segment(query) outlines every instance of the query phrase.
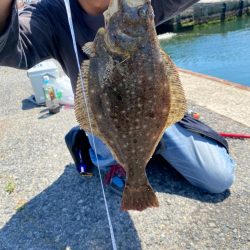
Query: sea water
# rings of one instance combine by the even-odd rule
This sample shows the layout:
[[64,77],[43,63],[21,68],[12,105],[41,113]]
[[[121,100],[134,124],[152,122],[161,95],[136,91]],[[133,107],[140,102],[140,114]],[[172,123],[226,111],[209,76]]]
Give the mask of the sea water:
[[198,26],[191,30],[179,33],[174,36],[170,36],[170,38],[161,40],[161,45],[165,51],[169,54],[177,66],[194,71],[221,78],[244,85],[250,86],[250,16],[246,17],[238,18],[237,19],[223,23],[206,25],[207,26]]

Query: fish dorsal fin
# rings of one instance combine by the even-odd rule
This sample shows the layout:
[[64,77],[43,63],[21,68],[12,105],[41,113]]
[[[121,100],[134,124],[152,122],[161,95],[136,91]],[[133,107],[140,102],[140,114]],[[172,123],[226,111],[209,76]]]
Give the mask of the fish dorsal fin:
[[82,48],[82,50],[87,56],[91,57],[90,58],[95,56],[95,54],[94,43],[92,42],[87,42],[87,44],[86,42]]
[[84,87],[84,91],[87,101],[88,110],[89,110],[91,126],[90,128],[87,110],[86,111],[86,106],[85,99],[83,95],[83,90],[80,76],[78,77],[75,96],[75,104],[74,106],[76,119],[82,129],[91,134],[91,129],[92,126],[93,131],[92,131],[94,135],[98,137],[109,147],[113,155],[117,160],[118,158],[116,154],[112,149],[109,144],[109,143],[100,131],[98,127],[98,125],[95,119],[95,115],[92,110],[91,108],[91,104],[89,98],[89,88],[91,84],[89,81],[90,60],[84,60],[81,66],[81,70],[83,79]]
[[178,72],[176,67],[168,55],[162,50],[161,49],[161,54],[165,62],[166,68],[166,74],[168,78],[168,80],[170,91],[170,107],[168,119],[167,123],[167,127],[168,127],[174,124],[182,119],[187,109],[186,102],[186,100],[184,92],[179,76]]
[[[81,128],[87,132],[91,132],[86,105],[83,93],[83,90],[80,77],[78,77],[76,89],[75,100],[74,109],[75,107],[75,113],[76,119],[79,124]],[[87,101],[87,105],[89,109],[91,124],[94,134],[98,136],[100,134],[98,129],[97,128],[93,115],[91,111],[91,106],[90,106],[88,90],[89,90],[89,69],[90,61],[88,60],[84,60],[81,66],[81,70],[83,75],[83,78],[84,90]]]

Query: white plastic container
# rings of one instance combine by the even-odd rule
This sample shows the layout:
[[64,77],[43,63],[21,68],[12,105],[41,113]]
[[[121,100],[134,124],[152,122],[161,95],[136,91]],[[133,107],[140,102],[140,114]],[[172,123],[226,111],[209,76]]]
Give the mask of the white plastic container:
[[53,84],[54,87],[57,93],[60,92],[61,94],[60,98],[58,98],[61,105],[65,105],[74,106],[74,95],[72,89],[71,83],[69,78],[65,75],[61,77],[60,77],[55,84]]
[[42,62],[27,71],[27,74],[31,81],[32,87],[34,91],[35,99],[37,104],[41,104],[45,103],[45,97],[43,87],[43,80],[45,75],[49,76],[51,84],[55,84],[57,80],[59,77],[59,71],[56,65],[53,61],[49,60]]

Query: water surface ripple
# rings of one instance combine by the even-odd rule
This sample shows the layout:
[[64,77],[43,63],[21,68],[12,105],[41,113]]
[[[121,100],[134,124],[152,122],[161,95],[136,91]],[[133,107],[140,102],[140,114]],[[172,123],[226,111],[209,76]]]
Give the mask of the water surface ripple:
[[179,33],[170,39],[160,41],[163,48],[171,57],[177,66],[194,71],[225,79],[245,85],[250,86],[250,17],[245,17],[224,23],[210,25],[202,27],[196,27],[192,30]]

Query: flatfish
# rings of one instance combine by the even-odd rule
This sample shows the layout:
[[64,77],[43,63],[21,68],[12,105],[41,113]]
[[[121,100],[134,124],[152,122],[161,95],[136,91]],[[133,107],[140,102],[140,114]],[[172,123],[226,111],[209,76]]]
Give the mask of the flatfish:
[[[149,207],[159,207],[158,199],[148,181],[145,170],[147,164],[154,152],[166,128],[182,119],[186,108],[186,102],[182,86],[175,66],[167,54],[161,50],[155,29],[153,8],[150,0],[112,0],[105,14],[105,28],[99,29],[93,42],[85,44],[83,51],[89,56],[89,60],[84,61],[81,68],[84,80],[84,89],[91,119],[91,124],[94,134],[100,138],[110,149],[113,155],[126,171],[126,182],[122,200],[122,210],[136,210],[141,211]],[[85,131],[90,132],[90,126],[84,101],[81,83],[79,78],[77,85],[75,101],[75,114],[78,122]]]

